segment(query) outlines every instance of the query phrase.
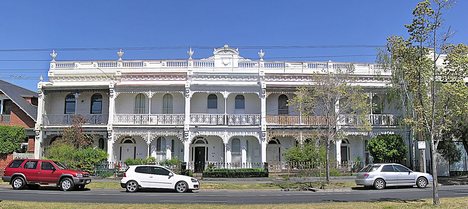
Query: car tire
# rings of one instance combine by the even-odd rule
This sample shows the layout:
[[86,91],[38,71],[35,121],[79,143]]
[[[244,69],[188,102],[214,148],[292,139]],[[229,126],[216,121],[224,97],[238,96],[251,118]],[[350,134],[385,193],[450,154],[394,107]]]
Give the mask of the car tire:
[[176,183],[175,188],[176,192],[180,193],[184,193],[188,191],[188,184],[184,181],[180,181]]
[[74,183],[72,179],[67,177],[62,179],[61,180],[59,184],[59,188],[63,191],[69,191],[73,189],[74,187]]
[[417,177],[416,186],[419,188],[426,188],[428,184],[428,180],[424,177],[419,177],[418,179]]
[[378,190],[384,189],[386,185],[386,184],[385,180],[384,180],[380,178],[379,178],[375,180],[374,183],[374,188]]
[[137,192],[139,188],[139,186],[137,182],[132,180],[130,182],[129,180],[126,184],[125,189],[126,187],[126,192]]
[[26,182],[23,177],[17,176],[18,177],[14,177],[11,182],[12,188],[15,190],[20,190],[24,188],[25,188],[26,184]]

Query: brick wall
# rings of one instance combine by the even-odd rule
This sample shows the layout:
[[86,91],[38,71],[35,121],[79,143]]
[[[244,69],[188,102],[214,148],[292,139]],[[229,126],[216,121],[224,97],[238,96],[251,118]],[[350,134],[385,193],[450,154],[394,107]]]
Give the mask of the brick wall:
[[13,160],[13,154],[7,154],[9,155],[1,154],[0,155],[0,176],[3,176],[3,172],[5,167],[7,166],[9,162]]
[[35,147],[35,137],[33,136],[29,136],[28,139],[28,148],[27,152],[30,153],[34,153]]
[[10,125],[14,125],[23,127],[28,128],[33,128],[35,124],[35,122],[24,112],[15,104],[13,102],[12,110],[10,116]]

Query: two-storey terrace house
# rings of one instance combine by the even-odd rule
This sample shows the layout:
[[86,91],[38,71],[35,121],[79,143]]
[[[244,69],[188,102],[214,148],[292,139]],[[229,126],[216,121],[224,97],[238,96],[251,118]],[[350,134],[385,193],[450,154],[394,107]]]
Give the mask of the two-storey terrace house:
[[[119,60],[56,61],[54,52],[48,75],[48,81],[39,82],[39,101],[36,131],[36,157],[42,157],[44,150],[60,134],[64,127],[69,126],[74,115],[80,115],[85,118],[84,131],[97,136],[95,146],[107,150],[111,162],[124,161],[130,158],[144,158],[152,156],[159,160],[177,158],[194,166],[193,169],[200,171],[209,162],[248,165],[267,163],[285,162],[284,153],[288,148],[302,144],[308,140],[315,140],[313,131],[323,127],[323,115],[304,116],[287,103],[294,96],[297,87],[310,84],[314,75],[333,71],[339,68],[354,69],[355,84],[363,86],[370,98],[369,102],[381,108],[369,109],[368,117],[372,124],[372,132],[364,132],[349,128],[346,139],[336,141],[333,146],[333,158],[338,162],[351,161],[357,157],[365,160],[368,153],[365,147],[367,140],[374,135],[385,133],[400,133],[400,128],[396,126],[397,111],[394,106],[387,102],[386,94],[391,78],[391,72],[383,69],[378,64],[325,62],[299,62],[265,61],[261,50],[258,60],[244,59],[237,50],[226,45],[220,48],[214,49],[213,56],[203,59],[192,59],[193,51],[189,50],[189,58],[184,60],[122,60],[123,52],[118,52]],[[347,129],[347,121],[353,120],[343,120],[342,128]]]

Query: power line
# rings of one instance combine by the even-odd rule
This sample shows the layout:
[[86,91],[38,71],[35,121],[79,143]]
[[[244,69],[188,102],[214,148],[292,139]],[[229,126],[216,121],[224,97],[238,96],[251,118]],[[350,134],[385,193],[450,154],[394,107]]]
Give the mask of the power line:
[[[148,50],[159,50],[182,49],[186,49],[190,48],[195,49],[208,49],[219,48],[219,46],[200,46],[194,45],[196,46],[146,46],[148,47],[140,46],[112,47],[76,47],[54,48],[20,48],[0,49],[0,52],[49,52],[53,50],[60,51],[115,51],[120,49],[133,51],[134,50],[141,50],[139,51]],[[255,49],[313,49],[336,48],[377,48],[386,47],[383,45],[241,45],[235,46],[229,46],[235,48],[239,48],[248,50]]]

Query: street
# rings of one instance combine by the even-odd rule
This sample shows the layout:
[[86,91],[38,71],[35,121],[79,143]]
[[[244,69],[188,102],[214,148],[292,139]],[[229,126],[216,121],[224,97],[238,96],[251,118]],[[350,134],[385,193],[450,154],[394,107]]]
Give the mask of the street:
[[[231,204],[246,204],[307,203],[330,202],[374,201],[412,201],[427,198],[431,198],[431,188],[422,189],[414,188],[391,188],[383,190],[365,190],[361,188],[357,188],[349,191],[335,192],[286,191],[272,190],[250,190],[246,191],[240,190],[204,190],[194,193],[185,193],[181,194],[169,191],[144,191],[136,193],[127,193],[122,189],[118,190],[104,189],[96,189],[81,191],[62,192],[54,188],[43,188],[36,190],[13,190],[7,187],[0,187],[0,200],[36,201],[59,202],[81,202],[104,203],[164,203],[171,204],[182,203],[208,203]],[[459,197],[468,196],[468,186],[442,186],[440,189],[440,197]]]

